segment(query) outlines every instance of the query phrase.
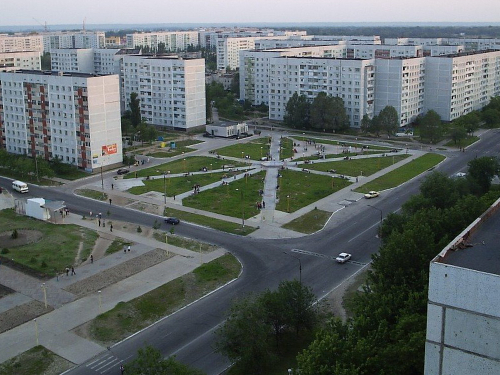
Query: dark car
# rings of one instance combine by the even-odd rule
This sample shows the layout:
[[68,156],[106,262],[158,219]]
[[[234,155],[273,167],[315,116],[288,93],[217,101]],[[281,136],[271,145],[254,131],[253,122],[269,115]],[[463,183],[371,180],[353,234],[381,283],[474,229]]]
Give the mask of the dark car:
[[127,169],[121,168],[123,169],[118,169],[117,172],[118,175],[121,175],[129,173],[129,170]]
[[172,217],[168,217],[170,218],[165,218],[165,223],[173,225],[176,225],[180,223],[180,220],[178,218]]

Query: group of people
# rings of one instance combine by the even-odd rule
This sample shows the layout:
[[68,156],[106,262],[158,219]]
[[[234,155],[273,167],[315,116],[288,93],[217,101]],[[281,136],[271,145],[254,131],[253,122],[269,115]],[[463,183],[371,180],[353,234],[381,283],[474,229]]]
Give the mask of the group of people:
[[256,207],[258,210],[265,209],[265,201],[261,201],[263,202],[256,202]]

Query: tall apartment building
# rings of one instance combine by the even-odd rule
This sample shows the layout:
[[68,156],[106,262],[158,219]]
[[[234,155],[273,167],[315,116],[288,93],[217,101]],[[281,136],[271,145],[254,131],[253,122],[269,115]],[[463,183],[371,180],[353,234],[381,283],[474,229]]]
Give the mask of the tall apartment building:
[[21,71],[0,73],[0,147],[4,147],[9,153],[42,157],[48,160],[60,158],[63,163],[71,164],[88,171],[92,171],[103,166],[116,164],[122,162],[122,145],[119,94],[119,80],[117,75],[99,76],[77,73],[69,74],[65,73],[19,70]]
[[41,56],[40,52],[36,51],[26,51],[24,52],[8,52],[0,53],[0,71],[11,71],[20,69],[31,70],[41,70]]
[[217,69],[225,69],[228,67],[231,69],[235,69],[239,67],[239,55],[240,51],[246,50],[250,50],[254,49],[255,45],[255,39],[258,37],[248,37],[244,38],[240,37],[241,38],[226,38],[218,40],[216,53],[217,59]]
[[160,43],[164,44],[165,51],[170,51],[174,52],[187,50],[188,46],[199,46],[199,35],[197,31],[163,31],[159,32],[135,33],[126,35],[126,44],[127,48],[132,48],[149,47],[150,51],[153,52],[158,51]]
[[44,51],[43,39],[41,35],[31,35],[17,34],[13,35],[5,34],[0,34],[0,53],[7,52],[35,51],[42,52]]
[[276,31],[273,29],[266,28],[262,29],[256,28],[211,28],[207,29],[199,29],[199,38],[200,46],[204,48],[216,48],[219,40],[228,38],[253,37],[267,37],[279,35],[306,35],[305,31],[282,32]]
[[183,59],[170,56],[141,56],[125,55],[122,60],[121,91],[122,109],[127,109],[131,92],[137,93],[140,100],[141,115],[143,120],[151,124],[185,130],[206,124],[205,73],[205,59]]
[[314,46],[278,49],[262,51],[240,51],[240,99],[244,100],[248,100],[254,105],[269,104],[270,63],[272,58],[283,56],[298,57],[319,57],[340,58],[344,57],[345,49],[343,45],[332,45],[330,46]]
[[475,221],[451,242],[430,262],[430,265],[424,375],[492,375],[500,373],[500,301],[498,291],[500,287],[500,261],[498,255],[498,238],[500,234],[500,216],[498,212],[500,200],[497,200],[488,211]]
[[438,45],[449,46],[464,46],[465,51],[475,51],[496,50],[500,50],[500,38],[467,38],[463,37],[461,38],[386,38],[384,43],[389,45],[413,45],[434,46]]
[[394,107],[398,113],[401,127],[407,125],[414,121],[418,115],[423,114],[424,108],[425,58],[420,57],[418,58],[384,59],[375,59],[375,114],[377,114],[385,107],[389,105]]
[[424,110],[427,111],[431,109],[437,112],[444,121],[451,121],[472,111],[480,109],[487,104],[493,96],[500,95],[500,51],[491,51],[431,57],[426,57],[425,78],[425,95]]
[[303,94],[311,101],[321,92],[342,98],[352,127],[359,127],[362,117],[366,114],[371,117],[374,115],[375,63],[374,59],[366,60],[358,60],[323,58],[277,57],[270,60],[269,108],[269,118],[273,120],[282,120],[286,112],[286,104],[294,93]]
[[[72,72],[77,72],[93,74],[99,74],[103,75],[108,74],[120,74],[120,56],[128,52],[120,49],[90,49],[56,49],[51,52],[51,69],[55,71]],[[137,50],[132,50],[132,52],[137,52]]]
[[101,31],[91,31],[84,30],[80,31],[70,31],[48,32],[42,33],[44,52],[51,52],[55,49],[67,49],[78,48],[76,49],[102,48],[106,48],[105,37],[105,33]]

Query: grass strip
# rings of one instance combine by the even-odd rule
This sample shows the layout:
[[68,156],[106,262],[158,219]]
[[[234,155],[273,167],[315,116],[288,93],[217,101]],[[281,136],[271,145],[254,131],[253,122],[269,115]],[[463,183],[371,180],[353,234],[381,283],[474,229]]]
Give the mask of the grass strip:
[[280,159],[282,160],[284,159],[293,157],[294,153],[293,150],[294,148],[293,143],[294,143],[292,139],[287,137],[283,137],[280,141]]
[[74,192],[78,195],[102,201],[107,201],[108,199],[108,195],[104,192],[91,189],[78,189]]
[[234,256],[228,254],[200,266],[193,271],[167,283],[139,297],[127,302],[120,302],[111,310],[100,315],[90,322],[89,331],[92,339],[98,342],[108,344],[116,342],[149,325],[161,318],[174,312],[238,276],[240,272],[241,266]]
[[[205,253],[210,252],[216,250],[217,246],[208,243],[195,240],[177,235],[168,234],[167,243],[174,246],[190,250],[192,251]],[[164,242],[166,241],[165,237],[167,234],[164,232],[155,232],[153,235],[156,240],[160,242]]]
[[220,155],[238,158],[242,158],[248,157],[253,160],[261,160],[261,158],[267,156],[270,148],[269,137],[261,137],[248,142],[243,142],[228,146],[215,150],[216,153]]
[[165,211],[165,216],[171,216],[179,218],[180,220],[189,222],[201,225],[225,232],[244,236],[249,234],[256,230],[257,228],[246,225],[243,227],[239,224],[209,217],[202,215],[179,210],[171,208],[167,208]]
[[444,146],[457,148],[470,146],[472,144],[478,141],[480,138],[476,136],[469,136],[464,139],[461,140],[456,143],[455,141],[451,140],[445,144],[446,145]]
[[[58,374],[72,367],[72,363],[58,356],[41,345],[37,345],[29,350],[1,364],[0,365],[0,375],[28,375],[51,374]],[[54,372],[49,369],[54,368],[60,371]]]
[[394,170],[359,187],[355,189],[355,191],[365,193],[369,191],[380,191],[398,186],[433,167],[445,159],[443,155],[431,153],[421,156]]
[[310,234],[322,229],[325,224],[328,220],[332,213],[327,211],[322,210],[315,208],[307,213],[289,222],[282,226],[283,228],[292,230],[301,233]]

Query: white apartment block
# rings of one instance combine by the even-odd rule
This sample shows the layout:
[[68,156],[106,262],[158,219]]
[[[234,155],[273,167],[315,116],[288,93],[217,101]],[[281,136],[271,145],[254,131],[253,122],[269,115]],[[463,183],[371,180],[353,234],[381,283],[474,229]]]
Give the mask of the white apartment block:
[[385,44],[398,45],[411,45],[434,46],[440,45],[447,46],[464,46],[465,51],[483,51],[492,49],[495,50],[500,50],[500,38],[468,38],[462,37],[464,38],[385,38]]
[[432,109],[438,113],[444,121],[451,121],[474,110],[478,110],[490,102],[491,97],[500,95],[500,51],[495,51],[431,57],[426,57],[425,78],[425,98],[424,107],[425,111]]
[[121,91],[122,109],[127,109],[131,92],[137,93],[140,100],[141,113],[142,119],[151,124],[185,130],[206,124],[205,71],[205,59],[182,59],[170,56],[166,57],[156,56],[141,56],[125,55],[122,60]]
[[4,147],[9,153],[42,157],[48,161],[57,157],[64,163],[71,164],[91,172],[103,166],[112,165],[122,162],[122,145],[119,94],[119,79],[117,75],[99,76],[77,73],[71,74],[65,73],[19,70],[21,71],[0,73],[0,147]]
[[126,35],[126,44],[127,48],[132,48],[149,47],[151,52],[157,51],[160,43],[164,44],[165,50],[174,52],[187,50],[188,46],[199,46],[199,35],[197,31],[165,31],[163,32],[135,33]]
[[247,37],[245,38],[226,38],[218,40],[216,53],[217,57],[217,70],[225,69],[228,67],[233,70],[239,67],[239,55],[240,51],[245,50],[251,50],[255,48],[255,39],[258,37]]
[[[199,42],[201,47],[206,48],[217,48],[218,41],[222,39],[229,38],[252,37],[269,37],[277,35],[285,35],[286,32],[276,32],[272,29],[264,28],[266,29],[252,28],[212,28],[208,29],[203,29],[199,30]],[[306,35],[306,31],[296,31],[290,33],[302,34]]]
[[7,52],[35,51],[42,52],[44,51],[43,39],[41,35],[26,35],[18,34],[12,35],[4,34],[0,34],[0,53]]
[[101,31],[91,31],[83,30],[72,32],[74,31],[47,32],[40,34],[43,38],[44,52],[48,52],[52,53],[52,50],[57,49],[67,49],[78,48],[76,49],[102,48],[106,48],[105,37],[105,33]]
[[400,120],[400,126],[404,126],[409,124],[415,120],[417,116],[423,113],[424,107],[425,58],[421,57],[419,58],[385,59],[375,59],[376,76],[375,81],[375,114],[377,114],[388,105],[394,107],[398,113]]
[[452,54],[456,54],[461,53],[465,51],[465,46],[463,45],[422,45],[424,56],[438,56]]
[[286,104],[294,93],[303,94],[311,101],[321,92],[334,96],[342,98],[351,127],[359,127],[362,117],[366,114],[372,118],[374,114],[375,64],[374,59],[366,60],[355,60],[323,58],[277,57],[270,60],[269,106],[269,118],[273,120],[282,120],[286,112]]
[[240,99],[244,100],[248,100],[254,105],[259,105],[263,103],[268,105],[269,101],[270,66],[270,62],[272,58],[283,56],[296,57],[319,57],[340,58],[344,58],[345,48],[341,45],[332,45],[330,46],[314,46],[278,49],[263,51],[240,51]]
[[25,52],[0,52],[0,71],[11,71],[20,69],[31,70],[41,70],[41,53],[38,51],[27,51]]
[[477,219],[440,252],[430,263],[424,375],[495,375],[500,373],[500,300],[498,292],[500,285],[500,264],[498,256],[498,240],[500,224],[500,216],[498,212],[499,201],[497,200],[487,212]]
[[103,75],[110,74],[120,74],[120,62],[121,54],[128,52],[120,49],[54,49],[51,54],[51,70],[55,71],[72,72],[77,72],[93,74],[99,74]]
[[405,46],[397,45],[393,46],[383,45],[360,45],[348,43],[346,47],[346,58],[353,59],[361,59],[384,58],[394,58],[415,57],[419,57],[423,56],[423,46],[411,46],[403,45]]

